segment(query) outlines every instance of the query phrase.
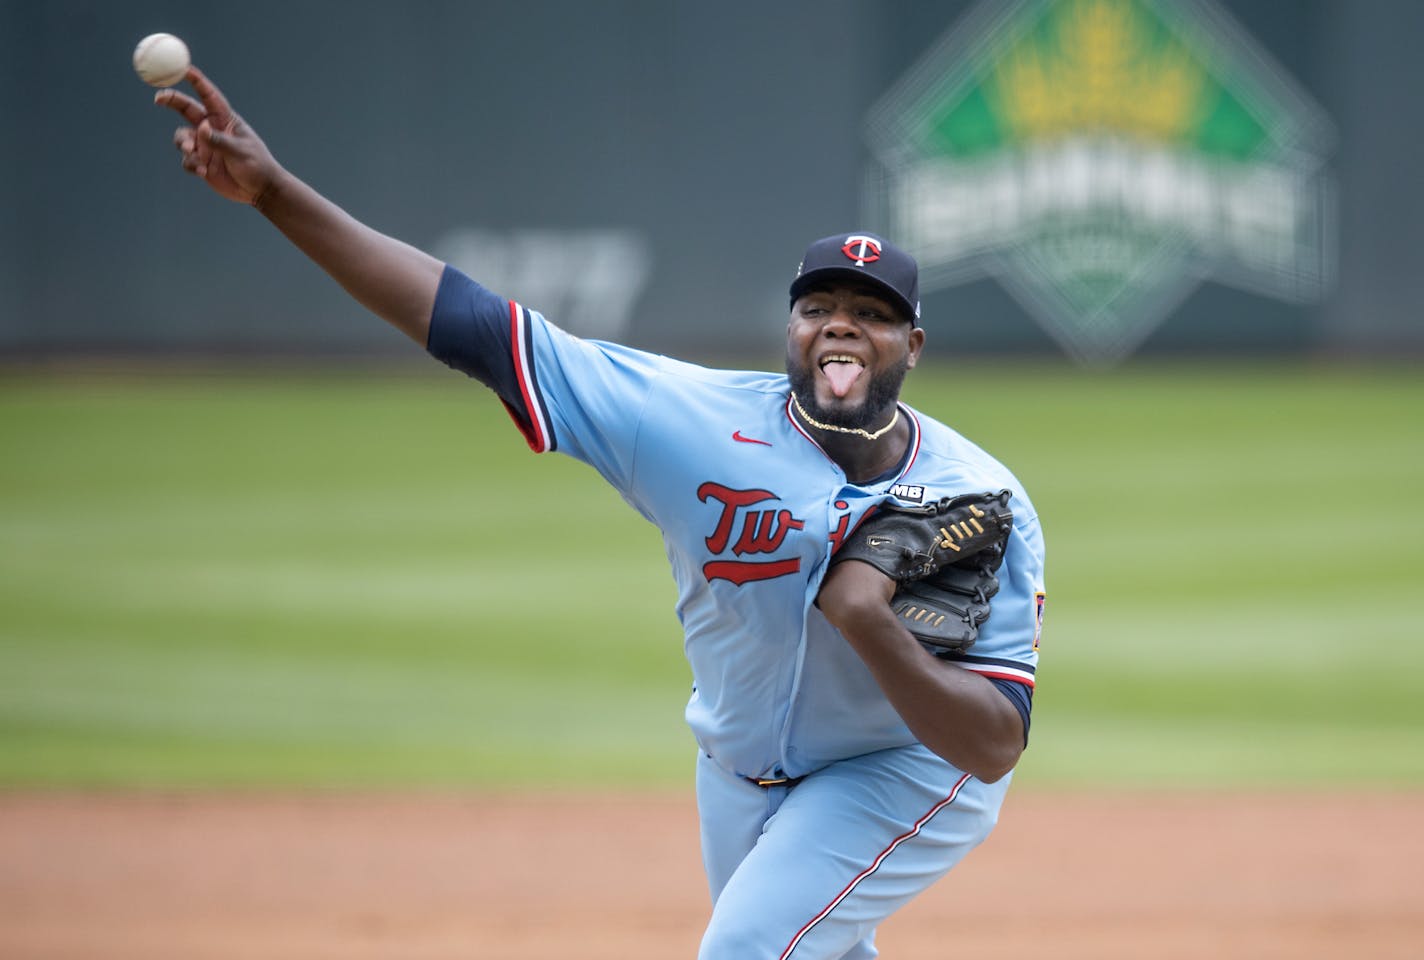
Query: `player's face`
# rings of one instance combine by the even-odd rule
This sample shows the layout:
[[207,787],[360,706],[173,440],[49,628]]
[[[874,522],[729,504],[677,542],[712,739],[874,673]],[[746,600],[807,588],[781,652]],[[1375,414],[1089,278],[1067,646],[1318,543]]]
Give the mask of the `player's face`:
[[809,291],[793,304],[788,330],[787,371],[797,398],[815,419],[837,426],[870,429],[882,424],[897,402],[904,377],[917,362],[923,342],[923,331],[898,315],[892,305],[871,288],[839,285]]

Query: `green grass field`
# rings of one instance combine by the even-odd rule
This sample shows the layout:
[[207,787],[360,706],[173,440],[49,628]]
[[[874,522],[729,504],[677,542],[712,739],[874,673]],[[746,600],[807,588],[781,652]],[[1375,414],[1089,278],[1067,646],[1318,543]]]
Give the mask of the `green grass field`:
[[[561,456],[533,457],[485,389],[435,366],[414,375],[263,374],[58,376],[6,373],[0,384],[0,786],[687,785],[694,748],[680,717],[689,684],[658,535],[586,468]],[[1424,571],[1424,381],[1413,368],[1130,365],[1112,372],[981,364],[972,369],[925,367],[913,374],[907,399],[978,440],[1015,468],[1041,511],[1049,550],[1049,598],[1032,743],[1019,782],[1052,786],[1424,784],[1424,645],[1414,609]]]

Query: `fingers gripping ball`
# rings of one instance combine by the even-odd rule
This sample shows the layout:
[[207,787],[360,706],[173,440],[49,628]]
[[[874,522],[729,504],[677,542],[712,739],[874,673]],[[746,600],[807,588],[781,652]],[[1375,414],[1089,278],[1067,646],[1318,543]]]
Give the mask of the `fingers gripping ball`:
[[143,81],[154,87],[171,87],[183,79],[191,63],[189,48],[179,37],[166,33],[156,33],[143,38],[136,47],[133,54],[133,65],[136,72]]

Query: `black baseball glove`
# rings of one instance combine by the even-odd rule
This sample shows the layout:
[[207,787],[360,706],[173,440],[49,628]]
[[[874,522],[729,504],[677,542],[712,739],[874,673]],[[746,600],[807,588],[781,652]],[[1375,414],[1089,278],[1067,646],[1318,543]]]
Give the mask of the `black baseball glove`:
[[996,573],[1001,564],[1013,519],[1008,506],[1010,491],[964,495],[913,508],[886,500],[875,514],[861,524],[833,558],[833,564],[852,559],[870,563],[899,584],[890,605],[905,627],[932,653],[940,657],[965,651],[977,640],[978,629],[990,616],[990,600],[1000,589]]

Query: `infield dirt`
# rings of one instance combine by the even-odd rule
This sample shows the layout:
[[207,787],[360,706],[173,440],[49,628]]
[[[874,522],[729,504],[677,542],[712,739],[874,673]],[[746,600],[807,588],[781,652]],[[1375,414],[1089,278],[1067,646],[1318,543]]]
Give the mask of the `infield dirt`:
[[[0,957],[28,960],[272,960],[485,958],[623,960],[694,957],[708,905],[698,860],[695,813],[689,796],[505,794],[158,794],[0,793]],[[953,873],[885,925],[879,937],[882,957],[895,958],[1168,958],[1228,960],[1419,957],[1424,949],[1424,878],[1419,865],[1424,793],[1095,794],[1011,792],[998,831]]]

